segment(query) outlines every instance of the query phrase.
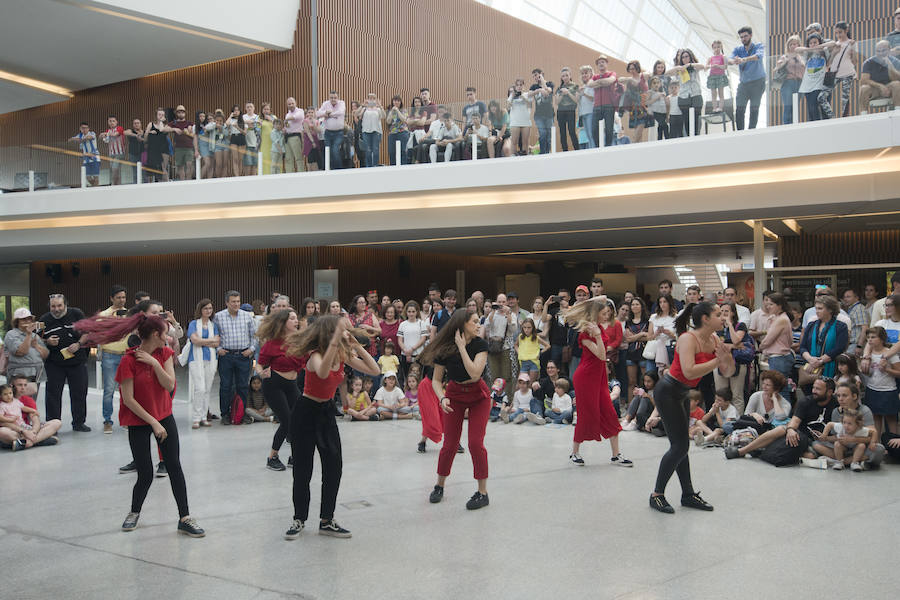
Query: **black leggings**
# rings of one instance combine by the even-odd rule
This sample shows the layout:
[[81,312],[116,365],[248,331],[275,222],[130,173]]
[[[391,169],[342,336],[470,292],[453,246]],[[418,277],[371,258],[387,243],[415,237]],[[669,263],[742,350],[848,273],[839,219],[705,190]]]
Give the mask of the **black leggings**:
[[[134,486],[131,508],[131,512],[139,513],[154,478],[153,465],[149,441],[153,434],[151,425],[128,426],[129,442],[137,473],[137,480]],[[180,519],[189,514],[185,480],[179,457],[179,439],[175,418],[170,415],[159,421],[167,433],[167,437],[162,442],[158,442],[158,447],[167,469],[172,490],[178,509]]]
[[677,473],[681,485],[683,498],[694,493],[692,485],[688,455],[689,447],[688,427],[690,411],[688,393],[691,388],[666,374],[654,388],[654,397],[657,409],[665,427],[666,434],[670,443],[670,448],[662,457],[659,468],[655,489],[655,493],[662,494],[673,472]]
[[701,96],[691,96],[690,98],[678,98],[678,104],[683,116],[683,127],[684,137],[690,137],[690,124],[689,113],[692,106],[694,113],[694,131],[693,135],[696,136],[700,134],[701,126],[701,118],[703,103]]
[[561,144],[564,151],[568,151],[567,130],[572,142],[572,150],[579,150],[578,138],[576,130],[576,115],[574,108],[573,110],[561,110],[557,111],[557,118],[559,126]]
[[263,380],[263,392],[266,404],[270,407],[280,424],[274,435],[272,445],[272,450],[279,451],[285,439],[291,440],[290,431],[291,414],[300,396],[297,380],[290,380],[283,377],[273,370],[270,377]]
[[308,519],[310,496],[309,487],[313,470],[313,455],[318,448],[321,463],[322,477],[320,519],[329,520],[333,518],[342,472],[342,459],[341,442],[334,413],[334,404],[330,402],[319,402],[302,395],[296,405],[292,414],[290,431],[294,461],[293,490],[294,518],[304,522]]
[[669,126],[667,120],[667,115],[664,113],[658,113],[654,112],[653,115],[657,123],[657,129],[658,133],[657,138],[658,140],[669,139]]

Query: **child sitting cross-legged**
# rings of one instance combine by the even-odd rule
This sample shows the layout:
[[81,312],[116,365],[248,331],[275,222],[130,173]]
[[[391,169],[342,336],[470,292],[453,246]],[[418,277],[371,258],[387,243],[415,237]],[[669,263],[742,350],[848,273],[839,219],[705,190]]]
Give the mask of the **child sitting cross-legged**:
[[501,410],[501,419],[506,423],[512,422],[516,424],[520,424],[527,420],[537,425],[543,425],[547,422],[542,416],[532,411],[532,403],[537,404],[532,393],[530,377],[524,373],[520,373],[517,380],[517,388],[514,394],[512,405]]
[[250,380],[248,394],[248,401],[245,410],[246,414],[251,418],[253,422],[274,422],[273,411],[267,406],[262,389],[262,378],[258,375],[253,375]]
[[874,428],[870,429],[863,426],[863,416],[861,412],[849,408],[844,410],[841,422],[828,422],[818,440],[813,445],[813,449],[820,454],[835,460],[831,467],[836,470],[842,470],[846,464],[850,465],[851,470],[856,472],[863,471],[863,464],[868,446],[878,442],[877,434]]
[[351,379],[348,402],[348,406],[345,415],[345,419],[356,421],[378,421],[379,417],[377,413],[377,408],[370,400],[368,393],[363,390],[363,380],[358,376]]
[[693,438],[697,432],[708,434],[713,433],[702,420],[705,415],[704,409],[699,406],[702,404],[702,393],[698,390],[693,389],[688,392],[688,396],[690,404],[689,423],[689,438]]
[[723,388],[716,391],[715,401],[712,407],[704,416],[701,422],[711,431],[706,434],[705,429],[695,432],[694,441],[698,446],[711,445],[721,443],[724,437],[724,427],[726,423],[736,421],[739,415],[736,407],[732,405],[733,396],[730,388]]
[[415,418],[420,418],[418,399],[418,393],[419,379],[416,374],[410,373],[406,378],[406,386],[404,392],[407,401],[407,405]]
[[412,411],[408,405],[408,402],[404,393],[397,385],[397,379],[395,371],[388,371],[383,374],[383,386],[379,388],[375,395],[375,404],[379,418],[383,420],[398,419],[409,419],[413,418]]
[[572,404],[572,400],[568,393],[570,385],[567,379],[562,378],[558,378],[554,384],[554,392],[551,407],[546,409],[544,415],[548,423],[559,424],[571,424],[573,415]]
[[498,421],[505,410],[509,410],[505,392],[506,381],[502,378],[496,378],[491,387],[491,400],[492,406],[490,414],[490,421],[494,422]]

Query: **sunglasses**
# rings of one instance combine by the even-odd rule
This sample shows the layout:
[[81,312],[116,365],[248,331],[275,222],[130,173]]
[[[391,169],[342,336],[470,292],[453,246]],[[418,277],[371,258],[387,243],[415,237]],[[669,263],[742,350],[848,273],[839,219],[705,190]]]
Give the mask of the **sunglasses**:
[[58,294],[51,294],[49,295],[49,299],[65,298],[63,294],[56,293]]

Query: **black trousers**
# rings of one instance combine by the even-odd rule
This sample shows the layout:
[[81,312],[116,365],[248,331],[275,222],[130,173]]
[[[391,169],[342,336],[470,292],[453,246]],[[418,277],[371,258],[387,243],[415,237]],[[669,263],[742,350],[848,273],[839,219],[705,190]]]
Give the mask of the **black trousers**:
[[334,406],[332,402],[319,402],[302,395],[296,405],[292,416],[290,432],[294,462],[293,487],[294,518],[305,522],[308,518],[310,499],[310,491],[309,487],[312,475],[314,453],[318,449],[320,458],[322,475],[320,519],[327,520],[333,518],[342,472],[342,454],[340,437],[334,413]]
[[274,435],[272,445],[272,450],[279,451],[286,437],[290,440],[289,432],[292,412],[300,396],[300,392],[296,380],[286,379],[277,373],[273,371],[270,377],[263,380],[263,392],[266,403],[272,410],[279,422],[279,426]]
[[694,136],[700,135],[701,125],[701,118],[703,103],[702,96],[697,95],[686,98],[678,98],[678,104],[683,116],[683,127],[684,137],[688,137],[691,135],[689,113],[692,107],[694,112]]
[[574,109],[572,110],[561,110],[557,111],[557,118],[559,126],[561,144],[564,152],[569,150],[567,138],[567,131],[572,142],[572,150],[579,150],[578,138],[576,130],[576,113]]
[[900,460],[900,448],[893,448],[888,445],[888,442],[893,439],[900,438],[900,434],[896,434],[886,430],[882,433],[882,437],[881,442],[884,445],[887,452],[891,457],[897,460]]
[[64,366],[49,361],[45,363],[47,377],[47,384],[45,400],[46,420],[61,419],[63,386],[68,382],[72,417],[72,425],[84,424],[86,417],[86,400],[88,385],[88,375],[85,362]]
[[664,113],[658,113],[654,112],[653,115],[657,123],[657,129],[658,133],[657,138],[658,140],[669,139],[670,136],[669,131],[669,126],[667,120],[667,115]]
[[670,449],[662,456],[655,487],[655,493],[664,493],[667,484],[673,473],[677,473],[682,489],[682,496],[688,496],[694,493],[692,485],[688,454],[690,443],[688,436],[690,405],[688,393],[691,388],[666,374],[657,384],[654,391],[654,399],[670,443]]
[[[595,106],[593,110],[594,124],[595,129],[594,134],[599,147],[601,139],[604,147],[612,146],[614,129],[615,106],[609,105],[602,105],[600,106]],[[604,126],[604,134],[602,138],[599,134],[599,124],[602,119]]]
[[669,139],[684,137],[685,119],[683,115],[670,115],[669,116],[670,123],[669,128]]
[[[153,434],[151,425],[128,426],[129,442],[137,472],[137,480],[133,489],[131,512],[139,513],[154,478],[153,465],[149,441]],[[170,415],[159,421],[167,433],[166,439],[157,444],[163,461],[165,462],[172,490],[178,509],[180,519],[189,514],[185,479],[180,461],[180,449],[178,432],[174,417]]]

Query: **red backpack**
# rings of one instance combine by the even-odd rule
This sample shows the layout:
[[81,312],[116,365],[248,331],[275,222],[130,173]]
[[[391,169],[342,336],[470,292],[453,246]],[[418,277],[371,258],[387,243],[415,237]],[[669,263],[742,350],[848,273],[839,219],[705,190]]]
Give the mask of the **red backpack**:
[[242,424],[245,414],[244,403],[240,396],[236,393],[233,398],[231,410],[231,420],[233,425],[238,425]]

